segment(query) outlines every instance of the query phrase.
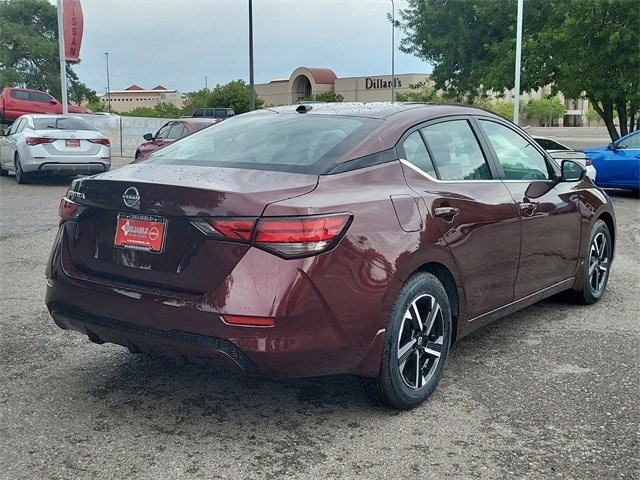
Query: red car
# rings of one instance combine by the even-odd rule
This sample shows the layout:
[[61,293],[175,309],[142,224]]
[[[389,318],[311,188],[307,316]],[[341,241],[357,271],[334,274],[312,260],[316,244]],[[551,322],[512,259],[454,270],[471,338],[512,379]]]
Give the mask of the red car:
[[209,126],[221,122],[220,118],[184,118],[186,119],[173,120],[166,123],[157,131],[155,135],[148,133],[142,136],[147,141],[140,145],[135,153],[135,160],[142,160],[148,157],[152,153],[161,148],[172,143],[177,140]]
[[[38,114],[62,114],[62,106],[60,102],[48,93],[36,90],[14,87],[5,87],[0,94],[0,124],[12,122],[22,115],[31,113]],[[90,112],[86,109],[79,106],[68,104],[68,113],[77,113],[86,114]]]
[[114,342],[134,352],[162,352],[182,360],[221,359],[235,369],[279,378],[348,373],[363,377],[363,386],[377,399],[397,409],[414,408],[435,390],[453,342],[493,320],[562,291],[570,291],[581,303],[595,303],[605,292],[616,240],[614,212],[609,198],[587,178],[583,167],[567,159],[560,166],[519,127],[486,111],[464,107],[397,104],[319,104],[282,107],[240,115],[158,151],[145,162],[74,181],[60,204],[61,224],[47,268],[46,304],[57,326],[85,333],[93,343]]

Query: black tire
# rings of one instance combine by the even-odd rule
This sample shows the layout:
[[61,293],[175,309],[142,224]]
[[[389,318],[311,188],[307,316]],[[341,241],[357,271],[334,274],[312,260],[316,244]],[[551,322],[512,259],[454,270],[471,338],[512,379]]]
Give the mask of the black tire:
[[604,295],[610,271],[613,251],[613,246],[609,229],[605,222],[601,220],[597,220],[593,225],[583,268],[583,277],[584,277],[582,289],[574,293],[574,299],[577,303],[584,304],[592,304],[598,301]]
[[394,303],[386,329],[379,376],[375,378],[362,378],[361,383],[366,393],[377,402],[399,410],[408,410],[416,407],[425,401],[434,391],[441,377],[450,348],[452,323],[449,298],[441,282],[433,274],[422,272],[410,277],[400,291]]
[[20,184],[25,184],[29,183],[30,175],[24,172],[21,165],[20,159],[18,154],[16,153],[14,162],[15,170],[15,175],[16,181]]

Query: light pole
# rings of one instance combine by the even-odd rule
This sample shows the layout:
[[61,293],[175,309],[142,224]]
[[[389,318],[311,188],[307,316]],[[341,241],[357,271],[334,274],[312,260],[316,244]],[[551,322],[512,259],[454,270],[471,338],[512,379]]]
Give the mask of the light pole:
[[520,90],[521,70],[522,31],[523,15],[523,0],[518,0],[517,11],[517,24],[516,47],[515,74],[515,82],[514,111],[513,122],[519,125]]
[[250,111],[254,111],[255,107],[254,75],[253,52],[253,25],[252,4],[252,0],[248,0],[249,14],[249,58],[250,96]]
[[107,90],[108,112],[109,113],[111,113],[111,106],[110,85],[109,64],[109,53],[105,51],[106,63],[106,68]]
[[392,76],[391,97],[391,101],[394,102],[395,100],[395,9],[394,0],[391,0],[392,8],[392,34],[391,39],[392,47],[391,62]]
[[206,75],[204,75],[205,85],[205,90],[208,90],[208,76]]

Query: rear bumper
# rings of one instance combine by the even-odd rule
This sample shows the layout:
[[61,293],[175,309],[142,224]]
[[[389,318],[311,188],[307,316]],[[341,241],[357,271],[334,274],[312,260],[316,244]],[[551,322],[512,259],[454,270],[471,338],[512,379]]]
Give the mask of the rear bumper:
[[[234,370],[274,377],[303,377],[332,374],[353,374],[373,376],[378,374],[384,327],[391,307],[384,300],[389,284],[379,283],[385,272],[339,247],[328,254],[318,263],[316,259],[278,260],[263,279],[256,266],[273,261],[271,254],[251,248],[216,291],[203,295],[187,294],[91,276],[77,271],[65,253],[66,247],[59,236],[53,250],[47,274],[46,304],[56,324],[62,328],[81,332],[97,343],[109,342],[125,346],[132,351],[159,353],[186,361],[223,360]],[[222,320],[225,314],[273,317],[276,323],[274,327],[252,327],[229,325]],[[342,292],[338,297],[335,290]]]
[[83,174],[89,175],[107,171],[110,167],[110,162],[100,163],[102,162],[80,163],[69,163],[45,162],[38,166],[37,171],[41,172],[58,173]]

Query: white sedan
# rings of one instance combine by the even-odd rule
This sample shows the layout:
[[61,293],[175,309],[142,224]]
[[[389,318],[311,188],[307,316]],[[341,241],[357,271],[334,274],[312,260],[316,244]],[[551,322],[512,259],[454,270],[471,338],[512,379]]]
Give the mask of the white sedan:
[[85,120],[79,117],[60,115],[21,115],[0,138],[0,176],[5,176],[10,172],[14,173],[19,184],[27,183],[34,175],[62,175],[93,174],[109,170],[111,163],[110,141]]
[[595,184],[596,176],[596,170],[591,161],[584,152],[576,151],[567,146],[556,141],[548,138],[533,136],[532,138],[553,158],[560,163],[563,160],[571,160],[581,164],[586,168],[587,175]]

